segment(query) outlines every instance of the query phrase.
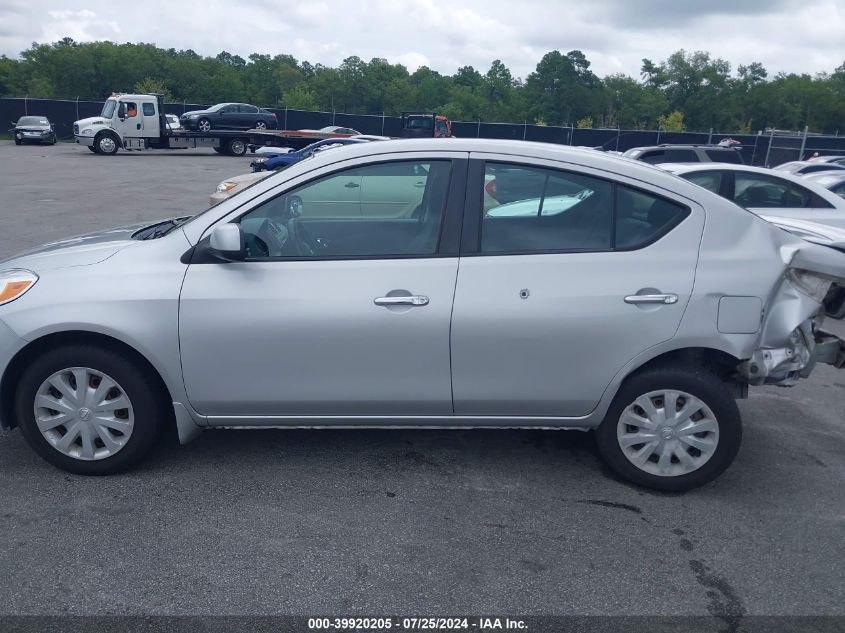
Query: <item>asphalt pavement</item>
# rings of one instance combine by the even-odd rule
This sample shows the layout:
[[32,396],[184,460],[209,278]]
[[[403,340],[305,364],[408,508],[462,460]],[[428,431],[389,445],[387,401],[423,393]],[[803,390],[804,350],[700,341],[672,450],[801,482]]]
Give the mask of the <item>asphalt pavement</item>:
[[[755,615],[845,615],[845,418],[845,372],[824,366],[795,388],[752,388],[750,399],[740,402],[746,432],[737,462],[716,482],[686,494],[655,493],[618,481],[601,466],[591,433],[524,430],[315,430],[209,431],[186,447],[164,442],[136,471],[106,478],[82,478],[53,469],[29,449],[18,431],[0,433],[0,614],[362,614],[447,614],[451,613],[713,615],[731,631],[745,617]],[[0,141],[0,258],[50,240],[120,225],[201,211],[218,181],[248,171],[249,157],[233,158],[206,151],[135,152],[99,157],[78,146],[20,147]]]

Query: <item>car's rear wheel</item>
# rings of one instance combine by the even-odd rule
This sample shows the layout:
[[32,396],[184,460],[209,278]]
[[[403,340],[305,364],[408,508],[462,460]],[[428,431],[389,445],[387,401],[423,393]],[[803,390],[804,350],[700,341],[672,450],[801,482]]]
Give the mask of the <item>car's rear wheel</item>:
[[200,118],[197,123],[197,130],[201,132],[208,132],[212,129],[212,125],[210,120],[206,118]]
[[682,491],[691,489],[712,481],[728,468],[737,454],[742,436],[740,415],[732,394],[721,379],[705,369],[666,365],[651,368],[630,377],[622,385],[596,434],[599,450],[607,465],[619,475],[638,484],[659,490]]
[[68,346],[54,349],[35,359],[22,374],[16,393],[16,409],[17,421],[26,440],[38,454],[53,465],[70,472],[87,475],[102,475],[123,471],[135,465],[153,446],[166,413],[165,402],[145,371],[114,351],[90,346]]
[[229,141],[227,145],[227,153],[233,156],[242,156],[246,154],[247,148],[247,144],[241,139],[236,138]]

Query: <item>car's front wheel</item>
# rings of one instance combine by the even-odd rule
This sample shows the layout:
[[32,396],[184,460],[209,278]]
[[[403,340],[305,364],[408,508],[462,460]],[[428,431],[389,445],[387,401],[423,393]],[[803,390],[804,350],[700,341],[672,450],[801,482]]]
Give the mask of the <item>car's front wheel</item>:
[[119,144],[116,138],[113,134],[105,132],[98,135],[95,139],[94,144],[95,152],[100,154],[111,155],[116,154],[119,148]]
[[642,486],[661,490],[682,491],[691,489],[712,481],[728,468],[738,453],[742,435],[740,414],[732,394],[720,377],[705,369],[674,365],[654,367],[633,375],[625,381],[614,399],[605,419],[596,433],[599,450],[607,465],[619,475]]
[[145,372],[128,359],[111,350],[89,346],[68,346],[54,349],[36,358],[22,374],[16,393],[16,413],[19,426],[26,440],[37,453],[53,465],[76,474],[101,475],[123,471],[133,466],[144,457],[154,444],[166,412],[164,400]]
[[212,125],[210,120],[206,118],[200,118],[197,123],[197,130],[201,132],[208,132],[212,129]]

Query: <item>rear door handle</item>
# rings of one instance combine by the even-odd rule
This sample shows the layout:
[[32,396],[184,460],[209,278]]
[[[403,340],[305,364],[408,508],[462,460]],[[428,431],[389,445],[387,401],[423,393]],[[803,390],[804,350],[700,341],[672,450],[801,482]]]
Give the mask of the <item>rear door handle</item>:
[[349,182],[344,186],[347,188],[356,188],[360,186],[360,185],[353,182]]
[[624,298],[624,302],[630,304],[664,304],[669,305],[677,303],[679,297],[675,294],[646,294],[642,295],[629,295]]
[[405,296],[391,296],[379,297],[374,299],[374,304],[380,306],[400,306],[404,305],[413,306],[425,306],[430,302],[427,296],[417,295]]

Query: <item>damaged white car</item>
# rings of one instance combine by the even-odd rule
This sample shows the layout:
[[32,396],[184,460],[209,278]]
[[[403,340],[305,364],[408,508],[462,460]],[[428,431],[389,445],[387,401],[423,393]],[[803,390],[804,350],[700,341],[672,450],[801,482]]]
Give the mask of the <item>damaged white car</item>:
[[359,144],[315,155],[266,178],[199,215],[67,240],[3,261],[0,271],[0,423],[18,429],[42,458],[75,473],[106,474],[129,468],[145,456],[163,427],[174,424],[184,444],[205,429],[224,427],[519,427],[594,430],[601,455],[616,473],[643,486],[680,491],[712,481],[734,461],[743,432],[735,399],[745,397],[749,385],[792,385],[820,363],[845,364],[843,341],[824,331],[824,318],[845,316],[845,254],[786,232],[707,190],[641,163],[593,151],[534,143],[468,139],[422,139]]

